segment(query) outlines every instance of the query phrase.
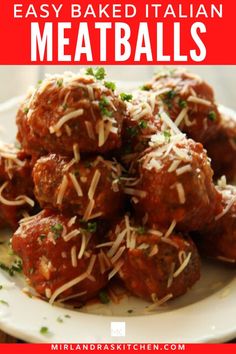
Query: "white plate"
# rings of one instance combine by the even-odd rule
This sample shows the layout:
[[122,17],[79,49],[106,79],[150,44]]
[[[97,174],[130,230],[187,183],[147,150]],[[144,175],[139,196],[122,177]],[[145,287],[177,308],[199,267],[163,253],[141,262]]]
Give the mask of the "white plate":
[[[202,276],[200,281],[184,296],[171,302],[160,310],[151,313],[146,311],[147,302],[132,297],[126,298],[118,305],[96,305],[85,307],[79,311],[74,311],[50,305],[44,301],[34,298],[30,298],[20,290],[26,285],[20,276],[12,278],[0,269],[0,285],[5,285],[0,291],[0,300],[6,301],[9,306],[0,302],[0,328],[11,335],[30,342],[62,342],[66,343],[75,342],[107,343],[164,342],[184,343],[199,342],[223,342],[231,339],[236,336],[236,274],[235,270],[219,264],[204,262],[202,269]],[[17,98],[0,106],[0,126],[4,128],[1,134],[2,140],[13,142],[16,130],[14,119],[16,109],[19,99]],[[110,329],[111,322],[126,322],[126,337],[112,337]],[[46,335],[40,334],[40,327],[48,327],[50,333]],[[132,314],[127,313],[129,309],[133,310]],[[226,114],[229,109],[222,108]],[[58,322],[59,317],[64,322]]]

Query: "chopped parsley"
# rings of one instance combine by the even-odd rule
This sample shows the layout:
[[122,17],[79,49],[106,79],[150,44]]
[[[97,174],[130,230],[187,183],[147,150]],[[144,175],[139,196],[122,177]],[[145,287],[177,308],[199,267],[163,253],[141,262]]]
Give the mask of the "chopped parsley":
[[172,90],[167,93],[167,97],[168,99],[172,99],[176,96],[176,92],[173,90]]
[[140,127],[136,126],[132,126],[134,127],[127,127],[126,132],[127,130],[127,133],[131,136],[129,137],[134,137],[138,135],[139,130],[138,128]]
[[63,323],[63,319],[60,317],[59,317],[55,320],[59,323]]
[[133,95],[132,94],[122,93],[120,95],[121,100],[124,101],[128,101],[128,103],[131,99],[132,101]]
[[174,97],[175,97],[177,93],[173,90],[171,90],[164,95],[165,99],[164,97],[163,101],[167,106],[170,110],[172,107],[172,101]]
[[97,222],[88,222],[87,225],[87,231],[91,232],[92,233],[96,232],[97,228]]
[[67,318],[71,318],[71,316],[67,314],[63,317]]
[[16,272],[17,273],[20,273],[22,270],[22,262],[19,260],[18,260],[14,262],[12,266],[9,267],[2,263],[0,263],[0,269],[1,269],[7,272],[10,276],[14,276]]
[[51,226],[51,230],[54,234],[54,239],[57,240],[61,235],[63,228],[63,226],[59,223],[56,224]]
[[187,107],[187,101],[185,100],[179,99],[179,107],[181,108],[183,108]]
[[208,117],[211,121],[215,121],[216,119],[216,115],[215,111],[211,111],[208,113]]
[[68,105],[66,103],[62,105],[63,110],[65,111],[68,107]]
[[62,87],[63,83],[63,79],[59,79],[58,81],[57,79],[57,85],[59,88]]
[[42,80],[39,80],[37,83],[39,86],[42,82]]
[[140,90],[146,91],[150,91],[151,88],[149,86],[145,85],[144,85],[140,87]]
[[100,99],[99,103],[99,107],[100,111],[104,116],[111,117],[113,113],[106,108],[110,106],[109,100],[104,96]]
[[27,107],[24,108],[24,112],[26,115],[29,111],[29,108]]
[[146,232],[146,228],[143,226],[139,227],[136,229],[136,230],[138,234],[144,234]]
[[0,304],[2,304],[8,306],[9,306],[9,303],[4,300],[0,299]]
[[105,78],[106,74],[105,69],[103,67],[99,67],[95,69],[94,69],[91,67],[90,67],[86,70],[86,74],[89,75],[93,76],[98,80],[103,80]]
[[104,304],[108,304],[110,301],[109,297],[106,291],[103,290],[99,292],[99,298],[101,303]]
[[4,286],[0,285],[0,290],[4,288],[2,287]]
[[116,84],[113,82],[105,81],[104,83],[105,87],[111,90],[111,91],[115,91],[116,87]]
[[44,335],[49,333],[49,331],[48,327],[43,326],[43,327],[40,328],[40,333]]
[[143,120],[139,122],[139,126],[142,130],[143,129],[147,128],[148,123],[145,121]]
[[163,133],[164,136],[168,143],[170,141],[171,133],[168,131],[166,129]]

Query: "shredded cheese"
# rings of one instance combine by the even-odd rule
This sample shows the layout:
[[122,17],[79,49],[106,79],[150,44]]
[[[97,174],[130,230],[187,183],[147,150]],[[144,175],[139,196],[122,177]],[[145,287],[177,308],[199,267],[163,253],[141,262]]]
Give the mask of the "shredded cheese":
[[70,178],[75,189],[78,196],[78,197],[82,197],[83,196],[83,192],[81,187],[76,177],[73,173],[69,173]]
[[235,196],[233,197],[232,197],[230,201],[220,214],[218,214],[215,218],[216,221],[223,217],[231,208],[236,201],[236,196]]
[[90,201],[92,200],[96,191],[97,186],[99,182],[101,176],[101,172],[98,170],[96,170],[94,174],[91,182],[90,187],[88,191],[88,197]]
[[188,165],[185,165],[181,167],[176,170],[176,175],[178,176],[184,174],[184,173],[192,171],[192,168],[190,164],[186,164]]
[[212,104],[210,101],[194,96],[189,96],[187,99],[188,102],[190,102],[198,104],[204,105],[209,107],[213,105]]
[[93,128],[92,123],[89,121],[85,121],[85,125],[87,130],[88,136],[90,139],[95,140],[96,140],[96,139]]
[[188,265],[191,257],[192,253],[190,252],[183,262],[178,269],[174,272],[173,277],[175,278],[179,276],[184,270]]
[[73,143],[73,150],[75,161],[78,163],[80,161],[80,157],[79,146],[76,142],[74,145]]
[[173,220],[170,226],[164,235],[164,238],[168,238],[170,236],[174,229],[176,225],[176,220]]
[[108,274],[108,280],[109,280],[115,276],[120,270],[124,264],[124,261],[123,260],[119,260],[115,265],[113,270]]
[[84,111],[83,109],[80,109],[73,111],[61,117],[58,122],[54,125],[49,127],[49,131],[51,134],[55,133],[60,130],[61,127],[67,122],[72,119],[78,118],[79,116],[83,115]]
[[76,246],[73,246],[71,249],[71,259],[72,267],[77,267],[78,264],[76,254]]
[[62,182],[59,189],[57,197],[57,204],[60,205],[62,204],[64,196],[65,193],[68,185],[68,180],[66,175],[64,175],[62,179]]
[[176,188],[178,195],[180,203],[180,204],[184,204],[186,202],[185,193],[182,183],[177,182],[176,184]]
[[95,204],[95,201],[94,200],[90,200],[84,214],[83,219],[84,221],[88,221],[89,217],[90,217]]
[[34,201],[28,197],[24,195],[22,195],[18,196],[15,200],[7,200],[7,199],[3,197],[2,193],[9,183],[8,181],[7,181],[3,183],[3,184],[0,188],[0,202],[5,205],[12,206],[17,206],[22,205],[27,203],[28,204],[33,207],[34,205]]

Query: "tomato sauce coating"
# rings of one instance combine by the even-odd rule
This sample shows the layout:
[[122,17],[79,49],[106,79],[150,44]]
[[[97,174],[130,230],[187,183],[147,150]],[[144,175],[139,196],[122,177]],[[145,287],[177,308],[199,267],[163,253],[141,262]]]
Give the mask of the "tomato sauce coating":
[[179,140],[175,141],[171,138],[168,142],[153,148],[141,157],[138,162],[138,166],[137,183],[131,187],[128,184],[124,191],[133,197],[131,199],[135,212],[138,217],[146,217],[148,224],[152,225],[156,223],[165,227],[167,227],[175,220],[177,229],[183,231],[191,231],[199,229],[214,218],[215,213],[221,211],[221,195],[216,189],[212,180],[213,172],[205,151],[200,143],[195,143],[192,139],[187,139],[183,136]]
[[187,136],[198,142],[205,144],[211,137],[215,136],[219,128],[220,116],[215,102],[213,89],[204,81],[196,75],[186,72],[181,69],[174,70],[164,71],[156,75],[151,82],[145,85],[145,89],[154,92],[162,90],[165,88],[169,91],[161,95],[162,102],[163,102],[165,111],[169,114],[171,118],[178,126],[180,130],[187,134]]
[[119,247],[124,250],[119,260],[119,276],[123,281],[128,290],[134,295],[149,301],[157,302],[166,297],[167,300],[182,295],[188,291],[200,277],[200,261],[196,247],[190,239],[172,231],[167,235],[168,230],[157,228],[149,229],[136,223],[131,220],[127,223],[124,219],[109,233],[110,240],[116,241],[127,229],[127,233]]
[[73,213],[78,215],[86,220],[97,217],[106,218],[113,217],[123,209],[124,195],[120,183],[120,179],[122,170],[121,165],[115,162],[104,160],[101,156],[94,159],[82,160],[77,163],[73,160],[71,166],[71,159],[59,155],[51,154],[51,155],[40,158],[35,165],[33,171],[33,176],[35,187],[35,195],[42,208],[50,208],[57,209],[63,212],[69,213]]
[[215,219],[210,223],[205,226],[196,236],[196,240],[200,250],[203,254],[209,257],[228,263],[232,264],[236,264],[236,187],[228,185],[224,187],[218,187],[219,192],[222,194],[222,198],[223,212],[215,215]]
[[17,114],[16,120],[18,128],[17,138],[26,152],[30,154],[36,154],[43,155],[48,152],[69,155],[73,155],[73,146],[77,143],[81,153],[106,153],[118,148],[121,143],[121,129],[125,111],[125,106],[122,100],[110,89],[105,86],[103,82],[90,75],[77,75],[70,73],[60,76],[49,76],[40,83],[26,99],[22,104]]
[[13,230],[17,228],[19,218],[20,220],[25,212],[31,212],[34,205],[33,182],[31,175],[31,171],[32,171],[30,158],[22,151],[21,151],[10,144],[1,144],[0,147],[0,227],[8,226],[12,228]]
[[[73,298],[79,302],[83,302],[95,296],[101,288],[105,286],[107,282],[107,274],[101,272],[98,261],[97,252],[95,248],[97,235],[97,231],[93,224],[81,224],[77,218],[73,219],[60,214],[55,213],[48,210],[44,210],[30,219],[21,222],[20,226],[13,236],[12,241],[12,247],[14,252],[22,258],[24,275],[29,279],[30,283],[40,295],[52,302],[55,300]],[[57,291],[66,284],[63,291]]]

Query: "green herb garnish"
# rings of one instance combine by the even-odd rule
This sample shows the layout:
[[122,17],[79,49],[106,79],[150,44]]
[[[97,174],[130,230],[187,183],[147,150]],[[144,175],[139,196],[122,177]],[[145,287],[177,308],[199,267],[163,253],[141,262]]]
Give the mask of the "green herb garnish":
[[58,87],[62,87],[63,83],[63,79],[59,79],[58,81],[57,79],[57,85]]
[[62,109],[63,107],[64,112],[68,107],[68,105],[67,104],[63,104]]
[[97,222],[88,222],[87,225],[87,231],[91,232],[92,233],[96,232],[97,228]]
[[0,285],[0,290],[4,288],[2,287],[4,286]]
[[0,303],[4,305],[9,306],[9,303],[4,300],[0,299]]
[[63,319],[60,317],[59,317],[55,320],[59,323],[63,323]]
[[126,128],[128,135],[129,133],[130,137],[134,137],[138,135],[138,130],[139,132],[138,126],[135,126],[131,127],[127,127],[127,130]]
[[63,226],[59,223],[56,224],[51,226],[51,230],[54,234],[54,239],[57,240],[61,235],[63,228]]
[[29,111],[29,108],[27,107],[24,108],[24,112],[26,115]]
[[164,136],[168,143],[170,141],[171,133],[168,131],[166,129],[163,133]]
[[215,121],[216,119],[216,115],[215,111],[211,111],[208,113],[208,117],[211,121]]
[[100,99],[99,103],[99,107],[100,111],[104,116],[110,117],[112,116],[112,112],[107,109],[108,106],[110,106],[109,100],[104,96]]
[[105,81],[104,83],[105,87],[111,90],[111,91],[115,91],[116,87],[116,86],[114,82]]
[[99,292],[99,298],[101,303],[104,304],[108,304],[110,301],[109,297],[106,291],[103,290]]
[[180,99],[179,102],[179,106],[180,108],[184,108],[187,107],[187,101]]
[[149,86],[145,85],[144,85],[140,87],[140,90],[146,91],[150,91],[151,88]]
[[9,267],[2,263],[0,263],[0,269],[1,269],[7,272],[10,276],[14,276],[16,272],[17,273],[20,273],[22,270],[22,262],[19,260],[18,260],[14,262],[12,266]]
[[176,92],[173,90],[172,90],[168,92],[166,96],[167,96],[168,99],[172,99],[176,96]]
[[67,318],[71,318],[71,316],[67,314],[63,317]]
[[144,234],[146,232],[146,228],[143,226],[140,227],[136,229],[136,230],[138,234]]
[[128,101],[132,100],[133,96],[132,94],[122,93],[120,95],[121,100],[124,101]]
[[143,120],[139,122],[139,126],[142,130],[143,129],[147,128],[148,123],[145,121]]
[[40,328],[40,333],[44,335],[49,333],[49,331],[48,327],[43,326],[43,327]]
[[90,67],[86,70],[86,74],[89,75],[93,76],[98,80],[103,80],[105,78],[106,74],[105,69],[103,67],[99,67],[95,69],[94,69],[91,67]]

